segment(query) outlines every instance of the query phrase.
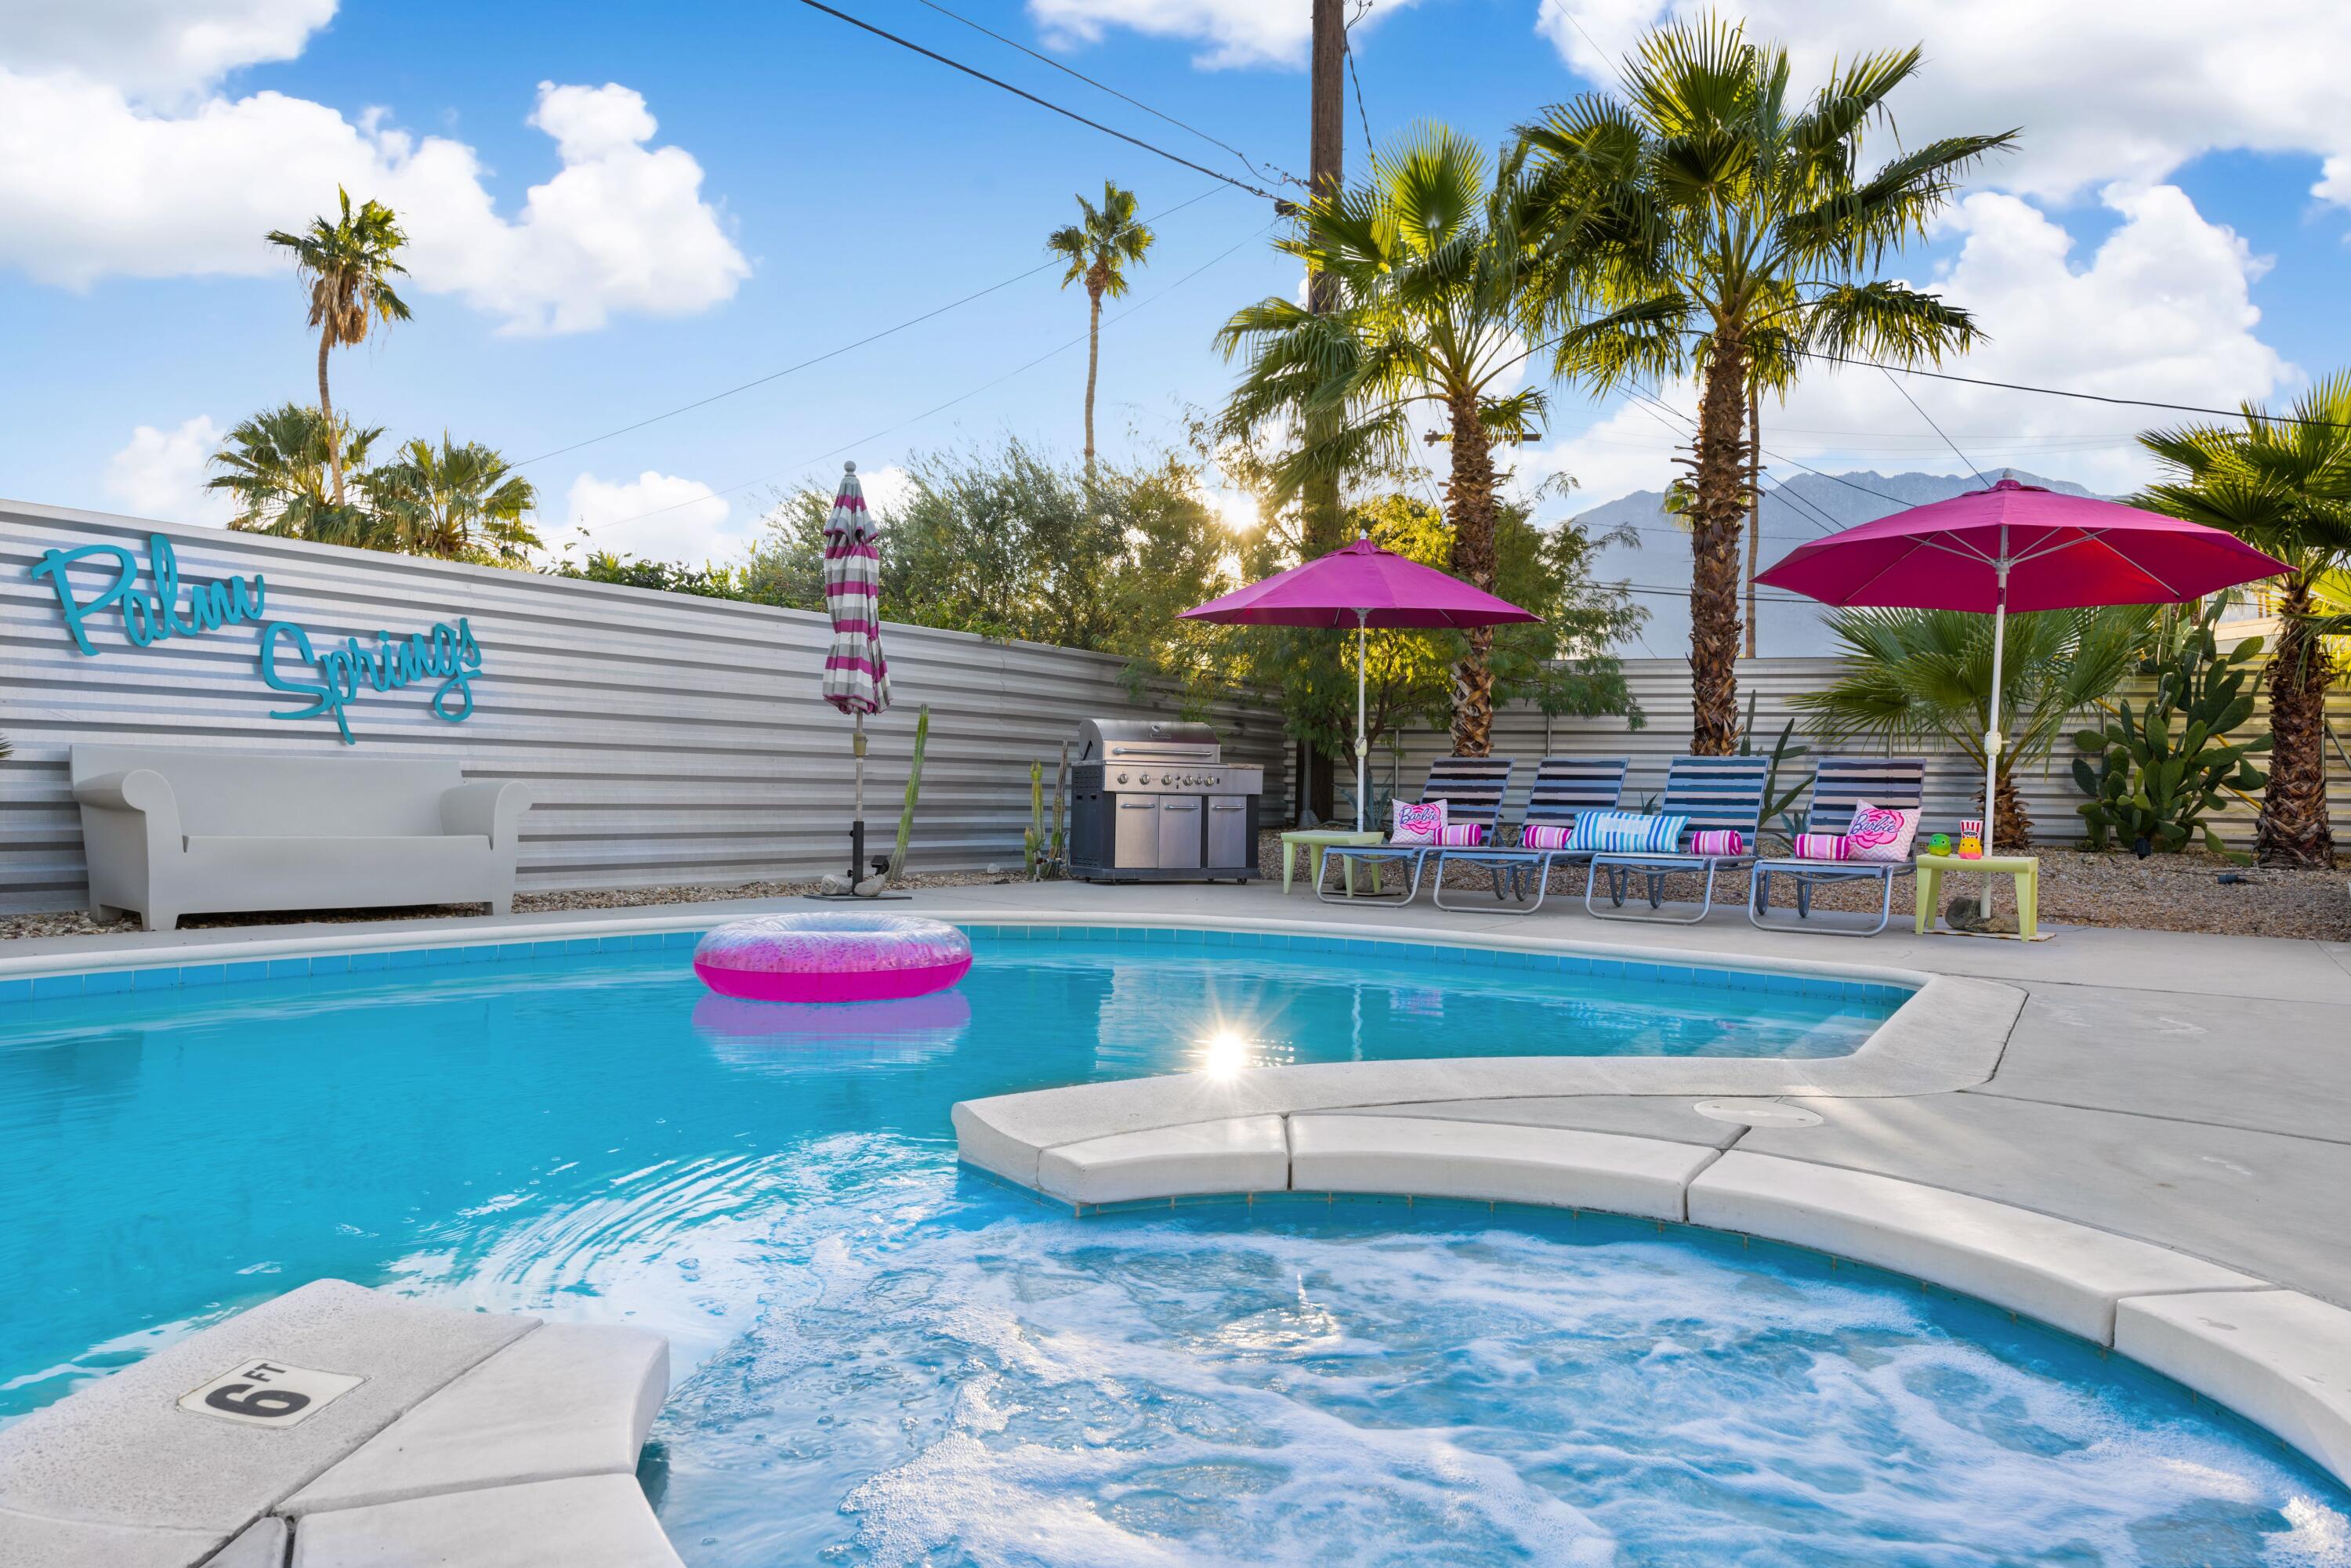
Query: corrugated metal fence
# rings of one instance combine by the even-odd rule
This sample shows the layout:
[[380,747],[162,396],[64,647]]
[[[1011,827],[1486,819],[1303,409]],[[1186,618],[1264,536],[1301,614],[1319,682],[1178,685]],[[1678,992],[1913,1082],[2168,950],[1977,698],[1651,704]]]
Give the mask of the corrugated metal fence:
[[[77,738],[317,751],[340,746],[331,720],[270,718],[304,700],[261,685],[251,626],[131,647],[111,612],[91,622],[96,657],[75,651],[51,589],[28,571],[48,549],[111,543],[147,559],[152,533],[172,540],[184,583],[263,574],[269,618],[303,624],[321,649],[347,636],[402,635],[465,616],[484,653],[473,716],[453,725],[429,713],[430,685],[362,696],[348,709],[360,756],[431,751],[456,757],[470,777],[528,779],[538,802],[526,822],[521,883],[526,891],[804,878],[844,865],[850,779],[849,725],[817,695],[827,626],[820,615],[0,501],[0,730],[16,747],[0,768],[0,909],[72,908],[84,897],[79,822],[66,783],[66,750]],[[1028,817],[1029,763],[1053,761],[1082,716],[1175,710],[1165,694],[1131,695],[1118,658],[893,624],[884,632],[898,706],[871,724],[867,815],[877,853],[893,829],[917,706],[934,713],[912,861],[919,870],[965,870],[1016,860]],[[1688,670],[1680,660],[1635,660],[1626,671],[1648,723],[1556,718],[1517,706],[1499,716],[1494,748],[1521,759],[1509,805],[1514,815],[1545,752],[1629,754],[1628,801],[1655,793],[1689,732]],[[1270,709],[1238,699],[1210,714],[1231,759],[1269,768],[1268,821],[1288,820],[1288,749]],[[1789,716],[1788,699],[1833,677],[1832,659],[1744,662],[1740,689],[1761,694],[1757,724],[1766,745]],[[2028,809],[2043,841],[2070,842],[2081,832],[2065,748],[2024,780]],[[1948,825],[1972,809],[1973,774],[1955,754],[1929,763],[1929,821]],[[1447,739],[1435,730],[1407,735],[1401,762],[1374,758],[1412,792]],[[2337,823],[2351,824],[2351,772],[2331,757],[2331,799]],[[2338,732],[2351,736],[2351,690],[2333,708]],[[2236,807],[2223,831],[2243,840],[2252,813]],[[94,567],[76,574],[84,599],[103,581]]]
[[[50,586],[28,574],[46,550],[110,543],[147,558],[151,533],[172,540],[183,582],[262,574],[268,618],[304,625],[319,648],[389,630],[396,638],[465,616],[484,654],[473,716],[459,724],[434,718],[427,705],[435,683],[362,696],[349,708],[357,757],[434,753],[457,757],[469,778],[528,779],[538,802],[526,820],[520,884],[525,891],[807,877],[845,866],[851,781],[850,724],[818,695],[828,624],[815,614],[0,501],[0,731],[16,747],[0,770],[0,909],[73,908],[85,895],[79,823],[67,784],[67,749],[78,739],[330,752],[341,747],[330,719],[273,720],[308,699],[267,689],[258,678],[256,628],[243,624],[135,648],[110,611],[90,623],[96,657],[75,650]],[[911,862],[919,870],[961,870],[1016,860],[1028,814],[1029,763],[1044,762],[1049,791],[1060,746],[1084,715],[1174,711],[1155,695],[1135,702],[1113,657],[893,624],[884,633],[897,706],[870,724],[867,813],[873,852],[885,852],[896,822],[917,706],[929,705],[932,722]],[[1270,712],[1235,702],[1210,715],[1231,760],[1268,765],[1270,795],[1280,800],[1287,747]],[[84,600],[107,581],[93,564],[74,574]],[[297,679],[310,672],[280,653]]]

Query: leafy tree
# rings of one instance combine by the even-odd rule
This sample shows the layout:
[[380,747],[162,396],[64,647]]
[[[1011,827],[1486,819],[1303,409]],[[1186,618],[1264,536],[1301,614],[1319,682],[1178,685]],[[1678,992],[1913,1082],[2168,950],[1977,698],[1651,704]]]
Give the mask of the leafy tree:
[[[1992,617],[1960,612],[1899,609],[1840,609],[1828,615],[1829,629],[1844,649],[1841,673],[1825,689],[1796,695],[1792,702],[1827,740],[1865,737],[1894,744],[1932,743],[1960,752],[1982,776],[1992,657]],[[2001,660],[2001,713],[2003,739],[1997,768],[1996,848],[2026,848],[2032,825],[2014,779],[2016,768],[2044,758],[2064,732],[2068,717],[2111,694],[2136,665],[2148,637],[2154,612],[2140,605],[2009,614]]]
[[1057,229],[1045,241],[1048,250],[1070,263],[1061,286],[1082,280],[1090,304],[1089,359],[1084,403],[1084,459],[1091,473],[1096,458],[1094,419],[1102,304],[1103,298],[1122,298],[1129,289],[1125,267],[1142,265],[1156,235],[1135,219],[1136,196],[1106,180],[1099,209],[1081,195],[1075,197],[1083,215],[1081,222]]
[[340,218],[317,217],[303,234],[270,231],[267,241],[292,252],[298,273],[307,282],[309,299],[308,325],[319,330],[317,371],[324,429],[329,440],[328,466],[331,477],[330,498],[339,507],[345,503],[344,457],[329,388],[329,354],[335,346],[354,346],[364,340],[374,321],[409,320],[412,312],[392,286],[392,279],[406,272],[392,257],[406,240],[392,210],[371,199],[355,214],[347,191],[339,188]]
[[1725,755],[1738,743],[1735,659],[1740,647],[1740,538],[1750,499],[1750,400],[1757,390],[1787,387],[1807,354],[1938,361],[1980,335],[1965,310],[1876,273],[1889,249],[1923,232],[1970,165],[2013,142],[2014,132],[1943,137],[1864,171],[1865,133],[1890,122],[1889,96],[1917,70],[1919,49],[1861,55],[1806,99],[1794,96],[1786,50],[1747,41],[1740,26],[1704,18],[1653,31],[1624,65],[1625,99],[1596,92],[1552,108],[1520,133],[1536,190],[1532,216],[1542,247],[1539,319],[1554,335],[1554,370],[1608,390],[1647,378],[1697,373],[1703,388],[1690,466],[1694,486],[1692,622],[1693,751]]
[[338,451],[363,468],[381,427],[353,429],[311,407],[288,403],[250,416],[233,428],[208,464],[215,471],[205,487],[229,494],[238,505],[230,525],[233,528],[364,548],[385,548],[381,522],[371,509],[338,501],[331,491],[330,465]]
[[749,597],[741,581],[741,574],[733,568],[713,564],[696,567],[618,556],[611,551],[592,551],[583,562],[562,561],[554,567],[556,576],[716,599],[738,600]]
[[2264,863],[2330,866],[2335,848],[2325,795],[2325,695],[2341,670],[2319,598],[2333,575],[2351,569],[2351,371],[2321,381],[2292,406],[2293,421],[2278,420],[2252,404],[2244,404],[2242,427],[2190,426],[2141,436],[2166,475],[2141,497],[2142,503],[2183,519],[2224,528],[2290,565],[2276,591],[2281,630],[2265,673],[2273,744],[2256,847]]
[[438,446],[421,437],[401,446],[393,461],[364,476],[362,485],[395,549],[412,554],[505,566],[523,566],[541,541],[526,519],[538,500],[534,485],[516,474],[499,453],[478,443],[455,444],[445,432]]
[[[1302,431],[1301,444],[1275,465],[1276,502],[1287,505],[1312,479],[1358,475],[1378,463],[1399,468],[1410,459],[1415,413],[1427,412],[1442,423],[1434,438],[1449,444],[1447,570],[1489,592],[1499,589],[1495,446],[1535,434],[1546,408],[1539,389],[1512,390],[1523,355],[1515,334],[1531,259],[1525,237],[1531,195],[1515,152],[1496,162],[1470,140],[1439,126],[1420,131],[1376,160],[1369,181],[1315,199],[1305,210],[1298,232],[1277,244],[1330,286],[1336,300],[1325,314],[1274,296],[1236,313],[1218,336],[1227,356],[1247,353],[1248,366],[1226,409],[1226,432],[1243,440],[1269,431]],[[1492,628],[1467,632],[1454,674],[1451,729],[1457,755],[1486,755],[1493,711]]]
[[[1092,481],[1063,470],[1021,442],[1012,439],[995,450],[933,455],[912,465],[912,494],[883,515],[880,610],[886,619],[1157,660],[1185,636],[1176,613],[1232,586],[1223,565],[1226,543],[1192,467],[1173,455],[1156,465],[1128,470],[1098,468]],[[762,601],[822,609],[822,529],[832,498],[820,489],[805,489],[779,502],[744,575],[746,592]]]

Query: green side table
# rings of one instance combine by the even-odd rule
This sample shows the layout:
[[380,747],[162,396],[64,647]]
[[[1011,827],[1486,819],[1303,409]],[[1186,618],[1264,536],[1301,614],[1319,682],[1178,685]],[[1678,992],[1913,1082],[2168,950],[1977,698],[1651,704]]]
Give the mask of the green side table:
[[[1292,830],[1280,833],[1282,882],[1285,895],[1291,891],[1296,851],[1301,846],[1309,848],[1312,886],[1320,886],[1327,851],[1332,847],[1362,847],[1384,843],[1385,835],[1376,831],[1327,830]],[[1353,862],[1345,865],[1349,894],[1353,894]]]
[[1917,897],[1914,934],[1925,934],[1929,928],[1939,904],[1938,894],[1945,873],[1955,872],[1990,875],[2009,874],[2014,878],[2018,915],[2018,940],[2032,941],[2037,935],[2037,894],[2038,857],[1987,854],[1972,860],[1957,856],[1921,853],[1915,856]]

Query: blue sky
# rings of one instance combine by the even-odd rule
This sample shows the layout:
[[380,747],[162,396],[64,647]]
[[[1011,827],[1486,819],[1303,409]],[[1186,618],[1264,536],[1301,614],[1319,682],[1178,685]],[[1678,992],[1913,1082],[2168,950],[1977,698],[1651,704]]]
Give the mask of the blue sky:
[[[525,459],[778,369],[1036,266],[1043,235],[1110,178],[1175,212],[1104,340],[1100,424],[1113,455],[1157,449],[1230,384],[1210,337],[1237,304],[1298,286],[1294,266],[1267,248],[1270,205],[877,40],[803,5],[622,7],[277,0],[118,0],[89,16],[0,0],[0,146],[16,145],[0,176],[2,492],[22,499],[189,517],[206,515],[195,481],[211,438],[256,407],[315,395],[299,288],[256,241],[329,205],[337,178],[400,204],[415,240],[414,320],[333,362],[337,402],[398,436],[449,430]],[[1790,41],[1802,76],[1855,47],[1926,43],[1929,65],[1900,108],[1906,137],[2022,123],[2026,152],[1988,170],[1949,224],[1899,265],[1974,307],[1995,338],[1969,372],[2206,403],[2280,395],[2351,358],[2340,302],[2351,254],[2351,135],[2324,60],[2351,57],[2351,7],[2276,0],[2235,8],[2220,51],[2208,7],[2156,0],[2056,19],[2021,0],[1953,10],[1922,0],[1870,8],[1774,0],[1750,8],[1754,30]],[[533,464],[549,534],[584,517],[597,543],[652,555],[729,555],[750,535],[771,485],[830,480],[845,455],[882,479],[915,452],[1012,434],[1075,453],[1083,348],[998,380],[1084,330],[1084,298],[1045,272],[841,359],[654,425]],[[1303,171],[1305,0],[960,0],[956,8],[1279,165]],[[1491,141],[1548,102],[1607,81],[1604,59],[1668,8],[1642,0],[1381,0],[1354,35],[1364,99],[1349,107],[1350,159],[1421,120],[1443,120]],[[2011,462],[2113,489],[2136,477],[2131,412],[1917,382],[1911,390],[1982,466]],[[1766,445],[1818,466],[1952,469],[1958,461],[1881,379],[1834,377],[1766,412]],[[1659,415],[1560,388],[1552,437],[1523,460],[1524,479],[1565,469],[1593,502],[1665,479],[1673,435]],[[909,0],[846,0],[843,8],[1207,163],[1233,159]]]

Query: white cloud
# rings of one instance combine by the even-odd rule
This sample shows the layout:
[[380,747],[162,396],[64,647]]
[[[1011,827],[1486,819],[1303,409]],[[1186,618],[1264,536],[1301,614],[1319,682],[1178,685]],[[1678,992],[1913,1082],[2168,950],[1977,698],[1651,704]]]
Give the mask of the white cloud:
[[607,481],[584,472],[575,479],[567,496],[564,524],[538,529],[551,559],[583,559],[592,550],[696,566],[710,562],[732,562],[750,541],[744,526],[729,526],[733,509],[729,501],[703,482],[646,469],[633,480]]
[[235,507],[224,494],[204,489],[207,460],[219,444],[224,433],[209,415],[196,415],[168,431],[146,424],[136,427],[130,441],[110,457],[104,480],[105,492],[131,516],[150,519],[224,527]]
[[914,496],[916,486],[912,474],[904,465],[891,465],[878,469],[861,468],[858,472],[861,488],[870,512],[886,518],[893,515]]
[[372,110],[354,123],[322,104],[265,90],[235,100],[214,95],[183,111],[152,111],[134,103],[119,87],[68,72],[23,73],[0,66],[0,265],[15,265],[37,280],[83,289],[105,276],[270,275],[287,264],[262,237],[271,228],[296,228],[329,204],[338,185],[393,206],[411,238],[404,258],[419,292],[452,294],[502,318],[505,330],[561,332],[597,329],[615,311],[676,316],[728,299],[750,267],[700,192],[701,166],[681,148],[646,146],[656,126],[641,96],[625,88],[541,85],[532,122],[553,137],[563,167],[528,193],[517,216],[500,215],[474,149],[446,137],[411,135]]
[[312,32],[326,26],[336,11],[336,0],[0,0],[0,59],[23,69],[67,71],[114,85],[139,98],[170,98],[198,91],[240,66],[297,57]]
[[[1817,0],[1752,0],[1740,7],[1750,36],[1788,45],[1800,85],[1823,80],[1834,62],[1865,51],[1923,43],[1924,69],[1893,99],[1906,144],[1942,135],[2022,128],[2019,152],[1987,164],[1982,180],[2022,193],[2064,200],[2116,181],[2151,184],[2203,152],[2220,149],[2316,153],[2329,162],[2314,194],[2351,206],[2351,114],[2346,114],[2341,62],[2351,57],[2351,6],[2337,0],[2241,0],[2220,13],[2203,0],[2103,0],[2063,5],[2038,0],[1884,0],[1870,5],[1820,5]],[[1710,0],[1538,0],[1536,27],[1580,73],[1604,84],[1646,27],[1668,15],[1698,16]]]
[[[1206,46],[1194,62],[1204,69],[1266,66],[1298,67],[1304,63],[1311,38],[1311,6],[1304,3],[1275,4],[1269,0],[1029,0],[1028,11],[1051,47],[1067,49],[1099,42],[1108,28],[1124,27],[1152,37],[1191,40]],[[1412,0],[1389,0],[1357,26],[1359,32],[1373,19]]]
[[[2018,197],[1983,191],[1965,198],[1949,222],[1964,238],[1958,257],[1928,285],[1970,310],[1991,339],[1947,369],[1968,377],[2224,408],[2242,398],[2267,398],[2301,373],[2254,335],[2259,318],[2248,290],[2265,265],[2231,229],[2206,221],[2177,187],[2112,187],[2100,198],[2123,219],[2084,265],[2076,265],[2074,240],[2052,219]],[[1980,467],[2024,467],[2115,494],[2134,487],[2152,472],[2131,434],[2168,421],[2162,413],[1902,376],[1901,384]],[[1762,412],[1766,447],[1834,471],[1860,466],[1955,473],[1965,467],[1879,371],[1820,369],[1802,382],[1785,407],[1768,400]],[[1640,488],[1662,488],[1674,476],[1670,447],[1688,438],[1686,423],[1627,404],[1574,437],[1533,454],[1521,476],[1565,468],[1580,480],[1579,508]],[[1687,415],[1696,410],[1693,388],[1662,388],[1664,400]]]

